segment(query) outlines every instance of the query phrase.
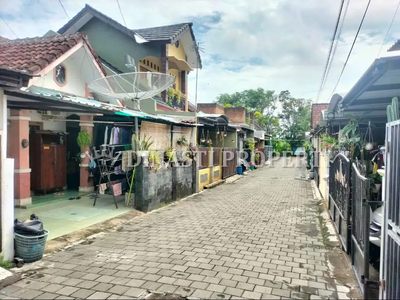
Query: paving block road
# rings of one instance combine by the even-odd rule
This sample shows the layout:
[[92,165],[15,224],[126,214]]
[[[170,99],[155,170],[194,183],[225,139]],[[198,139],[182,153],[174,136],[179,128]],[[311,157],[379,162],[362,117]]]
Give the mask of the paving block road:
[[338,282],[328,258],[332,247],[326,245],[320,213],[322,203],[314,198],[310,182],[297,177],[305,170],[301,168],[284,168],[281,163],[276,163],[275,167],[265,167],[252,172],[234,183],[226,184],[134,219],[116,231],[102,234],[93,239],[46,257],[40,262],[33,264],[42,267],[25,273],[22,280],[1,290],[0,298],[55,299],[85,298],[90,299],[126,299],[139,297],[145,290],[171,293],[194,298],[233,299],[326,299],[345,298],[349,288],[342,282]]

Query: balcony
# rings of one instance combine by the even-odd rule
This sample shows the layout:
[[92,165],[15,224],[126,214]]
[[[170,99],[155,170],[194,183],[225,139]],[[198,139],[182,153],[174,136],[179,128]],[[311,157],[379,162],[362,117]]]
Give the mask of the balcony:
[[187,99],[186,95],[181,92],[181,91],[170,88],[168,91],[168,104],[173,107],[179,109],[183,111],[186,111],[186,103]]

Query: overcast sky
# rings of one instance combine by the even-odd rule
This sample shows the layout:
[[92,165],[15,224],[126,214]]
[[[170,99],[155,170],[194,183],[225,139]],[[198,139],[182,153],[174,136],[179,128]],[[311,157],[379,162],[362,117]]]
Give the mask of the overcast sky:
[[[193,21],[196,38],[204,49],[202,54],[203,68],[199,73],[198,102],[213,102],[220,93],[229,93],[257,87],[279,91],[289,89],[293,96],[316,99],[340,3],[340,0],[220,0],[119,0],[128,28],[141,28]],[[352,87],[377,56],[399,0],[373,0],[348,65],[336,92],[345,93]],[[57,30],[67,22],[68,18],[57,0],[0,0],[1,14],[18,38],[41,36],[50,29]],[[350,47],[368,0],[351,0],[343,28],[341,38],[326,86],[318,102],[328,102]],[[123,24],[122,18],[115,0],[61,0],[68,14],[72,18],[87,3]],[[400,17],[398,15],[383,47],[382,54],[400,37]],[[11,39],[16,38],[0,19],[0,35]],[[189,98],[194,102],[195,92],[195,71],[190,76]]]

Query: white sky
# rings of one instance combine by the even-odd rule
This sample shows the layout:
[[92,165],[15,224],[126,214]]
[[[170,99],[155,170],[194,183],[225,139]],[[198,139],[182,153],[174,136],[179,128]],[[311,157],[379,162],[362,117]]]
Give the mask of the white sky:
[[[198,102],[212,102],[220,93],[231,93],[246,89],[260,87],[278,92],[287,89],[295,96],[316,99],[339,7],[339,0],[276,0],[272,1],[260,0],[153,0],[149,1],[133,0],[119,0],[128,28],[141,28],[190,21],[194,22],[196,38],[204,49],[202,54],[203,68],[199,73]],[[346,93],[355,83],[377,56],[399,0],[374,0],[371,5],[349,63],[336,92]],[[57,30],[69,21],[57,0],[0,0],[1,14],[19,38],[41,36],[50,29]],[[328,102],[331,94],[352,42],[368,0],[351,0],[340,41],[328,80],[319,102]],[[61,0],[68,14],[72,18],[87,3],[123,24],[116,0]],[[382,54],[400,37],[400,11],[383,48]],[[194,102],[195,90],[195,72],[190,75],[189,99]],[[0,19],[0,35],[9,38],[15,37]]]

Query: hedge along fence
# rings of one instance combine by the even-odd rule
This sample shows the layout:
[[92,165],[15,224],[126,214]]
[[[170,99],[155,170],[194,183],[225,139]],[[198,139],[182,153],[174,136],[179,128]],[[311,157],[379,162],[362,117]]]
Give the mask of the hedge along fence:
[[196,191],[196,174],[197,170],[195,161],[189,166],[162,166],[162,168],[158,170],[152,170],[147,167],[145,163],[141,163],[136,167],[135,180],[135,209],[145,212],[148,212],[164,205],[191,195]]

